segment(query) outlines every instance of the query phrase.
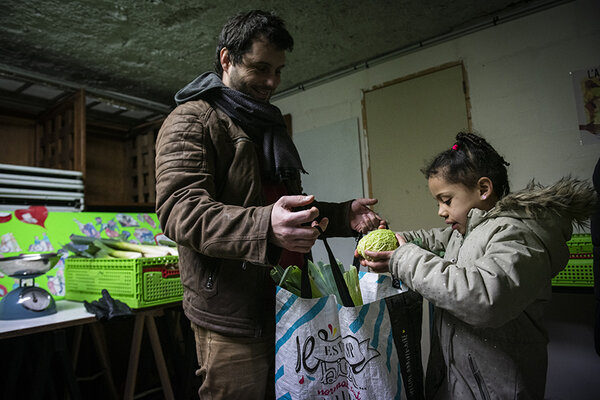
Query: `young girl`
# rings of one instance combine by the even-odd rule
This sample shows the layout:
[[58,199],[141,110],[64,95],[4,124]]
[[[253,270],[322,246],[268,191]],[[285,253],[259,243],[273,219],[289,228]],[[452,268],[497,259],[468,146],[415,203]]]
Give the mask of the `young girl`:
[[510,195],[506,168],[508,164],[482,137],[468,133],[458,133],[454,146],[439,154],[424,171],[431,192],[438,204],[438,214],[448,224],[447,228],[401,232],[397,234],[400,247],[393,252],[366,252],[377,261],[360,260],[362,264],[377,272],[390,272],[406,285],[420,294],[435,306],[431,350],[426,377],[426,398],[434,399],[544,399],[547,364],[547,334],[542,324],[543,307],[551,298],[551,279],[566,266],[570,254],[565,242],[571,238],[573,224],[584,225],[596,206],[596,197],[590,184],[566,177],[547,188],[532,183],[524,190]]

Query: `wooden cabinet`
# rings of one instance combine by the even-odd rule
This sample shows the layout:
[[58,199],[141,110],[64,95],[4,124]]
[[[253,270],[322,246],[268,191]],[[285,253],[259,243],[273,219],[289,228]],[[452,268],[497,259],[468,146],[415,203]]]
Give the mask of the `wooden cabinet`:
[[154,212],[155,198],[155,172],[154,161],[156,136],[163,120],[141,125],[132,129],[124,135],[120,132],[111,131],[110,127],[93,126],[87,135],[86,142],[86,202],[88,210],[120,210],[124,211],[136,209]]
[[59,103],[36,118],[35,123],[36,127],[35,134],[35,166],[39,167],[82,171],[85,181],[86,163],[86,135],[85,112],[85,95],[83,89],[79,91]]
[[152,121],[130,119],[124,124],[117,113],[100,118],[99,113],[93,114],[94,104],[100,104],[99,100],[87,96],[84,90],[80,89],[35,115],[13,112],[0,106],[0,141],[4,150],[0,153],[0,163],[49,168],[81,171],[84,183],[84,211],[138,211],[154,212],[155,193],[154,182],[154,146],[157,134],[166,113],[154,116]]

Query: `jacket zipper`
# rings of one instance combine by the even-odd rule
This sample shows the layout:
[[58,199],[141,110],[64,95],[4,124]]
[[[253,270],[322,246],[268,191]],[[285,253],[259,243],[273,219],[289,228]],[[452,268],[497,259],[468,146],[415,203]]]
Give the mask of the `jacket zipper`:
[[484,400],[489,400],[490,398],[489,394],[480,372],[475,361],[469,353],[468,355],[468,359],[471,370],[476,381],[482,398]]
[[[453,366],[454,362],[453,347],[452,338],[454,334],[454,326],[449,326],[447,332],[447,336],[448,340],[447,344],[448,360],[448,365],[446,373],[447,373],[447,382],[450,382],[451,367]],[[443,315],[444,311],[440,309],[435,309],[441,313],[439,317],[438,316],[438,321],[443,321]]]
[[206,288],[208,289],[212,289],[214,285],[214,273],[215,269],[214,267],[210,270],[206,283]]

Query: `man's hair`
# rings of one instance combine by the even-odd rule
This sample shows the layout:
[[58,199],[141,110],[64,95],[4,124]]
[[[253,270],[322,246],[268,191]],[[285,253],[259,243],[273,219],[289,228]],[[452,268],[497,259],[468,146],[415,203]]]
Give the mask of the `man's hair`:
[[293,51],[293,38],[286,29],[284,20],[270,12],[256,10],[247,12],[238,14],[227,21],[220,34],[216,51],[215,70],[218,75],[222,77],[223,70],[220,61],[220,53],[223,48],[227,48],[229,52],[233,64],[238,64],[242,62],[242,56],[246,53],[250,51],[253,41],[258,38],[263,38],[281,50]]

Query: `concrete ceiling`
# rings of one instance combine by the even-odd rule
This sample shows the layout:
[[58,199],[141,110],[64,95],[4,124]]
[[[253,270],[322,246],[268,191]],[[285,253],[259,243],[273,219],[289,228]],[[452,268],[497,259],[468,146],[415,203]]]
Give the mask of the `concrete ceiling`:
[[228,17],[238,12],[257,8],[274,11],[285,19],[295,41],[294,51],[288,54],[279,91],[287,92],[331,74],[365,65],[366,61],[376,59],[468,30],[474,27],[504,22],[507,16],[533,12],[565,2],[563,1],[503,0],[320,0],[249,0],[244,2],[237,0],[118,0],[114,1],[100,0],[67,1],[57,0],[1,0],[0,5],[0,78],[10,78],[28,73],[70,83],[74,86],[117,92],[173,107],[173,93],[202,72],[212,69],[217,37],[221,27]]

